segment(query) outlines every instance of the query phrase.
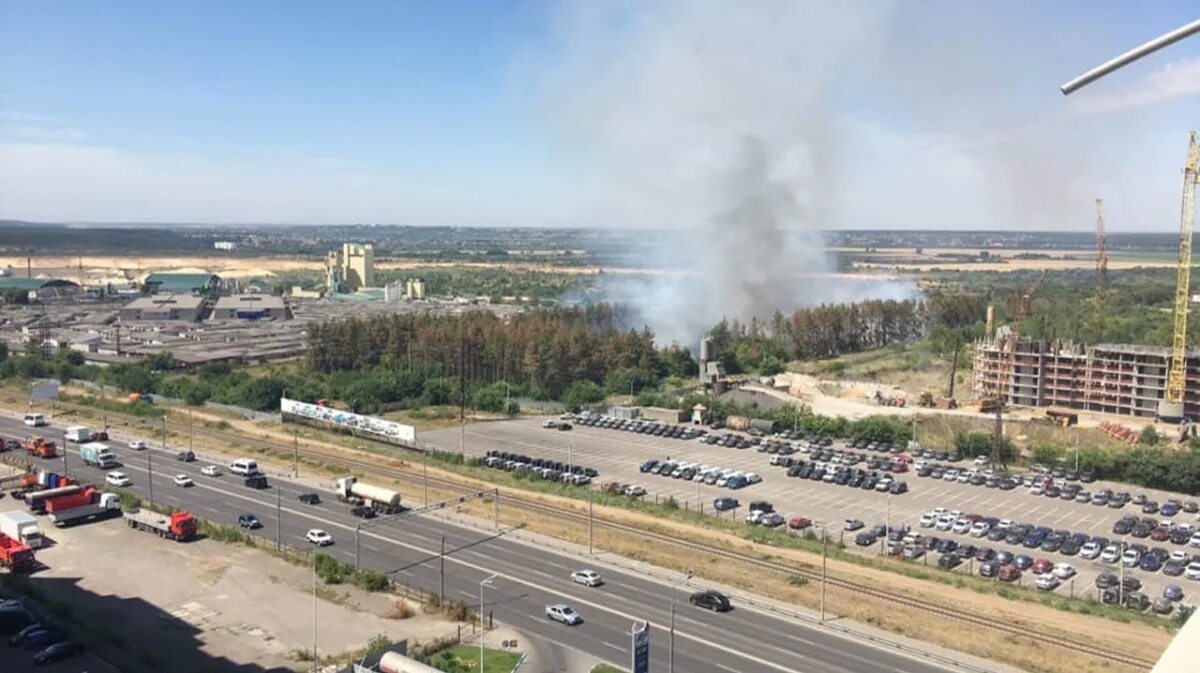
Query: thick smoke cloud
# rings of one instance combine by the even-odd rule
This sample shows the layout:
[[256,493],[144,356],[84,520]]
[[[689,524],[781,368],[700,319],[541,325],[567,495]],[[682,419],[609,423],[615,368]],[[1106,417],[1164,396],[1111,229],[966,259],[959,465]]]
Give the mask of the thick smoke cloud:
[[[856,283],[840,287],[818,231],[837,227],[843,178],[839,175],[842,128],[826,107],[842,93],[837,84],[850,54],[868,46],[878,23],[873,9],[802,3],[687,2],[637,5],[638,11],[628,13],[592,3],[578,5],[560,19],[560,38],[568,58],[555,69],[546,89],[564,131],[587,151],[604,203],[597,203],[600,213],[623,220],[617,224],[673,229],[678,235],[668,244],[649,243],[637,253],[645,266],[683,271],[613,284],[611,298],[629,304],[664,340],[690,344],[722,317],[749,319],[824,301],[856,299],[874,289]],[[612,194],[619,194],[620,207],[612,208]]]

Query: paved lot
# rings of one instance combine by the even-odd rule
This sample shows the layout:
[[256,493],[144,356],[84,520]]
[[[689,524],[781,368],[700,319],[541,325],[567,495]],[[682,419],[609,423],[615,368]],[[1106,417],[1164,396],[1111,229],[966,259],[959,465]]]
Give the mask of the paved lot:
[[[297,664],[292,652],[311,647],[314,609],[319,623],[319,646],[324,653],[339,653],[362,648],[370,638],[382,632],[395,639],[412,638],[427,641],[454,633],[457,626],[439,618],[418,615],[401,621],[384,617],[394,604],[389,597],[370,595],[347,586],[336,587],[339,603],[320,600],[313,606],[310,571],[254,550],[205,540],[190,544],[173,543],[127,528],[120,519],[61,529],[51,527],[43,533],[55,544],[38,551],[38,559],[48,568],[31,576],[31,581],[45,594],[74,607],[76,615],[97,627],[80,629],[78,634],[124,670],[223,671],[292,671]],[[0,660],[0,670],[9,671],[7,653]],[[77,661],[62,670],[84,671]],[[119,638],[126,647],[113,644]],[[116,670],[100,667],[94,671]]]
[[[614,481],[639,484],[647,489],[649,499],[673,497],[683,506],[711,511],[714,498],[735,496],[744,506],[753,500],[769,500],[784,516],[800,515],[838,527],[845,518],[859,518],[869,526],[889,520],[893,526],[908,525],[916,529],[920,515],[936,506],[1120,540],[1112,531],[1112,524],[1124,514],[1143,515],[1132,503],[1119,510],[1033,495],[1023,486],[1010,491],[919,477],[912,471],[897,476],[908,483],[909,493],[894,496],[839,485],[787,477],[785,469],[769,465],[770,455],[755,450],[720,447],[695,440],[668,439],[618,430],[575,425],[571,432],[541,428],[542,419],[532,418],[473,424],[466,427],[465,448],[468,455],[482,456],[489,450],[507,451],[595,468],[600,473],[597,482]],[[737,491],[638,472],[644,460],[669,458],[755,472],[764,477],[762,482]],[[930,529],[919,529],[925,533],[1058,562],[1069,562],[1080,572],[1076,580],[1057,589],[1058,593],[1095,594],[1095,576],[1104,571],[1118,573],[1117,566],[1066,555],[1025,549]],[[1183,587],[1186,603],[1200,597],[1200,582],[1127,568],[1126,573],[1143,581],[1143,590],[1153,601],[1169,583]],[[1145,494],[1161,503],[1170,497],[1186,501],[1190,496],[1100,482],[1084,485],[1090,491],[1107,488]],[[457,452],[460,430],[454,428],[422,434],[425,441]],[[1200,553],[1200,549],[1125,537],[1127,542]],[[1200,518],[1184,513],[1172,517],[1174,521],[1196,523]],[[961,572],[975,571],[975,564],[963,564]],[[1035,577],[1027,571],[1021,581],[1030,584]],[[847,535],[846,544],[854,548],[852,536]],[[840,441],[833,448],[846,449]]]

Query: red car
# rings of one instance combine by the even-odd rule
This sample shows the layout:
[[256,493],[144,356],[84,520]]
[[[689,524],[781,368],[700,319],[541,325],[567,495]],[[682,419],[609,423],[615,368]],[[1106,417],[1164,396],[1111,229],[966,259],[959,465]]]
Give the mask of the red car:
[[788,521],[789,528],[797,530],[802,530],[809,527],[812,523],[810,519],[802,516],[794,516]]
[[1001,581],[1010,582],[1014,582],[1020,579],[1021,575],[1021,570],[1012,565],[1005,565],[999,570],[998,577]]
[[1170,533],[1169,529],[1164,526],[1160,526],[1153,529],[1150,533],[1150,537],[1152,540],[1161,542],[1168,540]]
[[962,517],[972,522],[973,523],[976,523],[984,518],[981,514],[975,514],[967,514]]
[[1041,575],[1053,569],[1054,565],[1052,561],[1045,559],[1038,559],[1033,565],[1031,569],[1035,574]]

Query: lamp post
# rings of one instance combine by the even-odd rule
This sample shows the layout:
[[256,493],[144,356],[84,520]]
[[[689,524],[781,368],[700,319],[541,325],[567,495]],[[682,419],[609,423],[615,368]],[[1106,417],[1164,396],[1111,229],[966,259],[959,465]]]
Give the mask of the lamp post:
[[826,544],[827,538],[826,531],[826,527],[822,522],[821,526],[822,536],[821,534],[822,549],[821,580],[820,609],[820,621],[823,625],[825,621],[826,591],[826,581],[827,577],[826,570]]
[[[669,644],[669,673],[674,673],[675,669],[675,659],[674,655],[675,643],[675,599],[676,581],[671,581],[671,588],[670,619]],[[683,581],[690,581],[693,575],[692,571],[688,571]]]
[[313,638],[312,645],[313,665],[312,672],[316,673],[319,665],[318,661],[317,646],[317,583],[316,560],[317,554],[314,550],[313,557],[313,573],[312,577],[313,581],[313,601],[312,605],[313,613]]
[[493,586],[493,582],[498,575],[493,574],[480,582],[480,610],[479,614],[480,626],[480,673],[484,673],[484,635],[485,631],[484,624],[484,612],[485,608],[484,597],[484,586]]

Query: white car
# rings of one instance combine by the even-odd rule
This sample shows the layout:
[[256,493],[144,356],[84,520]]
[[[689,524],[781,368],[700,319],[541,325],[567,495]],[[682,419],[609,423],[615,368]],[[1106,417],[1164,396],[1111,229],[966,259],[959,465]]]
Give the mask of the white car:
[[305,536],[306,540],[311,543],[318,546],[325,546],[333,544],[333,539],[330,534],[320,529],[310,529]]
[[964,534],[968,532],[972,525],[970,520],[963,518],[964,519],[959,519],[952,524],[951,531],[958,534]]
[[745,522],[749,524],[756,525],[760,523],[766,513],[764,511],[755,509],[757,510],[751,510],[745,518]]
[[1137,549],[1127,549],[1121,557],[1121,561],[1124,566],[1132,568],[1138,566],[1141,560],[1142,555]]
[[194,485],[192,478],[185,474],[178,474],[173,477],[173,482],[178,486],[185,487],[189,487]]
[[1200,547],[1200,531],[1192,534],[1189,540],[1189,544],[1194,547]]
[[936,507],[930,511],[935,517],[935,518],[947,513],[947,508],[943,507]]
[[1200,580],[1200,561],[1194,561],[1188,565],[1185,570],[1185,577],[1190,580]]
[[1058,578],[1048,572],[1047,574],[1040,575],[1035,582],[1036,588],[1043,591],[1050,591],[1056,588],[1059,584]]
[[986,536],[990,529],[990,525],[985,521],[979,521],[973,524],[969,532],[970,536],[978,538]]
[[129,448],[135,450],[145,450],[149,448],[148,443],[144,440],[137,439],[131,440],[128,444]]
[[990,460],[987,456],[982,455],[976,457],[973,461],[975,465],[982,466],[988,464]]
[[1076,570],[1068,563],[1057,563],[1054,567],[1052,571],[1053,576],[1061,580],[1067,580],[1075,576]]
[[1120,546],[1115,544],[1111,544],[1105,547],[1100,557],[1100,561],[1107,563],[1116,563],[1120,560],[1121,550]]
[[760,483],[762,480],[761,476],[756,473],[746,473],[745,477],[748,484],[753,484]]
[[639,485],[628,485],[624,490],[624,495],[632,497],[640,497],[646,495],[646,489]]
[[1032,495],[1039,496],[1044,494],[1045,488],[1043,484],[1039,483],[1030,488],[1030,492]]
[[583,622],[581,615],[565,604],[548,605],[545,611],[547,618],[569,625],[576,625]]
[[106,474],[105,479],[106,483],[114,486],[123,487],[129,486],[133,483],[128,476],[122,472],[114,471]]
[[1185,551],[1181,550],[1174,550],[1170,552],[1169,559],[1185,563],[1189,563],[1192,559],[1192,555]]
[[571,580],[576,583],[591,587],[599,586],[604,583],[601,577],[595,570],[579,570],[571,573]]
[[947,531],[951,529],[955,522],[955,518],[949,514],[946,514],[939,518],[936,524],[936,530]]
[[937,521],[937,515],[933,512],[927,512],[920,517],[919,524],[922,527],[933,527]]
[[209,465],[201,468],[201,473],[206,476],[211,476],[213,477],[220,476],[222,473],[221,469],[217,466],[213,465]]
[[1014,521],[1007,519],[1001,519],[995,526],[1001,530],[1006,530],[1010,529],[1013,525]]
[[1089,541],[1080,548],[1079,556],[1084,559],[1089,560],[1097,558],[1100,554],[1102,550],[1098,543]]

